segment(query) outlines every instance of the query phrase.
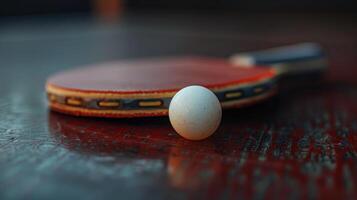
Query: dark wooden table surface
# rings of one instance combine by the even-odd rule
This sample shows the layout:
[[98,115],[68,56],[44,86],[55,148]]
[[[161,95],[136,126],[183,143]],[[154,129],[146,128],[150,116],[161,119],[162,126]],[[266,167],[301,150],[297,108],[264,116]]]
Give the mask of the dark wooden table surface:
[[[357,99],[357,15],[347,14],[233,14],[164,14],[126,14],[118,22],[106,23],[83,16],[55,16],[4,18],[0,19],[0,199],[173,199],[220,198],[224,199],[251,198],[257,199],[268,198],[298,199],[303,198],[324,198],[355,199],[357,194]],[[244,109],[224,111],[222,125],[217,134],[205,141],[193,142],[182,139],[172,129],[167,118],[123,119],[112,119],[78,118],[50,112],[45,104],[44,83],[49,75],[61,70],[108,60],[180,55],[203,55],[224,57],[236,52],[252,50],[306,41],[319,42],[325,48],[331,65],[323,80],[310,85],[298,86],[283,90],[279,95],[267,102]]]

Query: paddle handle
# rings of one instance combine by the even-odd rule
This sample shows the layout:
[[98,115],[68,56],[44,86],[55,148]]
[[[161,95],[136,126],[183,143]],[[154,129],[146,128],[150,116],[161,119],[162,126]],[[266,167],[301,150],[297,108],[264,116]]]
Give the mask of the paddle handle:
[[240,53],[232,55],[229,59],[231,63],[237,66],[242,67],[264,66],[276,68],[276,69],[280,75],[284,75],[310,73],[323,72],[327,67],[327,60],[325,55],[320,45],[313,43],[300,43],[297,44],[269,49],[251,52]]

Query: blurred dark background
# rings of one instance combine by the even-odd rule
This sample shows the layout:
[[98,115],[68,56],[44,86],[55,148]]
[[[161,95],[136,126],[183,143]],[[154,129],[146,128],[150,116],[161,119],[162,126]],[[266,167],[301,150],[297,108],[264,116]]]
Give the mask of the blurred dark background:
[[6,0],[1,3],[0,10],[0,15],[4,16],[23,15],[63,13],[83,12],[83,13],[101,10],[105,9],[108,10],[120,9],[124,6],[128,10],[135,11],[150,10],[173,11],[178,10],[207,11],[217,10],[220,11],[235,11],[244,12],[261,11],[284,12],[327,12],[331,11],[338,12],[355,12],[357,9],[353,0],[268,0],[185,0],[173,0],[169,1],[165,0],[126,0],[124,1],[118,0],[37,0]]
[[[357,9],[352,0],[140,0],[2,0],[0,6],[0,200],[45,199],[172,199],[237,199],[253,197],[257,199],[276,199],[280,195],[287,195],[294,199],[357,199],[357,169],[356,165],[357,127]],[[198,55],[227,58],[233,54],[292,44],[302,42],[315,42],[320,44],[326,52],[329,64],[323,84],[281,92],[276,98],[265,104],[245,110],[236,110],[224,115],[221,132],[210,140],[203,143],[191,143],[180,138],[171,130],[168,118],[125,120],[107,120],[79,118],[51,113],[47,107],[44,85],[48,77],[61,71],[87,65],[115,60],[156,57]],[[271,144],[266,146],[262,143],[270,134],[274,134]],[[179,177],[185,188],[179,188],[172,180]],[[176,173],[171,166],[177,158],[180,164]],[[266,160],[258,158],[258,151],[267,152]],[[309,156],[304,160],[299,156],[305,154]]]

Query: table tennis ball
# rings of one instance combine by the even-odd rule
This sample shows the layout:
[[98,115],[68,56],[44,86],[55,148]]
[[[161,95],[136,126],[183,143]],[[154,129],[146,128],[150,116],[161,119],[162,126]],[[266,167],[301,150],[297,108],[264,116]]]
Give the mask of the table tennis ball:
[[208,89],[204,87],[200,86],[190,86],[182,89],[176,93],[171,102],[169,108],[169,118],[172,125],[176,132],[183,137],[190,140],[201,140],[206,138],[213,134],[219,126],[221,119],[222,112],[220,103],[218,99],[215,94]]

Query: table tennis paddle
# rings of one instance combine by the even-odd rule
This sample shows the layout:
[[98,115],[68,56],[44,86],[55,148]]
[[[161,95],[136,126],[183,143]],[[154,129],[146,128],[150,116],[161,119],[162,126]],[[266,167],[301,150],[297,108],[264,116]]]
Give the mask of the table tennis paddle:
[[327,65],[323,52],[319,45],[310,43],[301,44],[248,53],[233,55],[230,59],[199,57],[182,57],[164,58],[111,62],[65,71],[54,75],[47,80],[46,89],[50,108],[56,111],[78,116],[109,117],[117,118],[130,117],[164,116],[168,114],[168,109],[171,99],[177,91],[187,86],[194,85],[200,85],[208,88],[216,94],[223,108],[239,107],[258,102],[273,96],[277,91],[278,78],[285,75],[320,73],[324,71]]

